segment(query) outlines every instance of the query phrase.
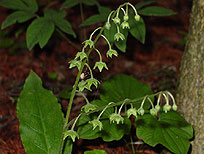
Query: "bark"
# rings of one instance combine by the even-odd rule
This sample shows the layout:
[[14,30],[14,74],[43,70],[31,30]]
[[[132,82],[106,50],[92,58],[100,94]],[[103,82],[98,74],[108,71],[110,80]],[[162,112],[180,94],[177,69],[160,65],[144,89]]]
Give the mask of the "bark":
[[195,132],[195,137],[192,143],[192,149],[191,154],[204,154],[204,0],[193,0],[193,4],[191,16],[190,21],[189,33],[181,63],[180,72],[179,82],[177,90],[177,94],[176,99],[179,106],[179,111],[184,117],[188,122],[192,124]]

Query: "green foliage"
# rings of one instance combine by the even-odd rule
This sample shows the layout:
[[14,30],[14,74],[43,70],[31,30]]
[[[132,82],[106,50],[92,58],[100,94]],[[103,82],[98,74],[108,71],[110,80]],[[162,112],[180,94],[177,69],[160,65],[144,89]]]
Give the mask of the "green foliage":
[[103,150],[99,150],[95,149],[90,151],[85,151],[84,154],[108,154]]
[[55,154],[59,151],[62,138],[63,124],[64,119],[62,114],[60,105],[58,104],[57,99],[52,93],[52,92],[47,90],[42,87],[42,83],[39,77],[35,73],[31,71],[29,76],[26,80],[23,91],[22,91],[18,100],[17,109],[17,115],[20,122],[20,126],[21,138],[26,151],[29,154],[45,154],[43,153]]
[[139,9],[139,14],[141,14],[147,16],[168,16],[177,14],[173,11],[162,7],[155,6],[151,6],[149,7],[144,8],[140,10]]
[[159,117],[158,119],[149,114],[144,114],[146,115],[137,118],[135,123],[136,125],[136,135],[146,143],[152,146],[154,146],[158,144],[161,144],[167,148],[171,151],[177,154],[183,154],[188,152],[190,145],[189,141],[193,136],[193,130],[191,125],[186,122],[184,118],[180,116],[177,112],[171,111],[172,112],[164,113],[165,112],[160,113]]
[[65,6],[69,8],[73,7],[80,4],[83,4],[91,6],[94,5],[98,5],[99,7],[99,3],[95,0],[67,0],[61,5],[64,6]]

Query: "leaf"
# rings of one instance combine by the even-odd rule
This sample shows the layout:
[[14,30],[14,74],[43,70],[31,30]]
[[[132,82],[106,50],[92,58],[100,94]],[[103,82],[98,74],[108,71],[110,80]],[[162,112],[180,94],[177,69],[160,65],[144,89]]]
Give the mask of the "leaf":
[[142,15],[149,16],[168,16],[177,14],[173,11],[169,9],[161,7],[155,6],[149,6],[151,7],[146,7],[142,9],[141,9],[137,12]]
[[15,22],[21,23],[25,22],[34,17],[35,15],[33,13],[26,11],[17,11],[13,13],[8,16],[4,21],[1,26],[1,29],[4,29],[11,25],[17,23]]
[[94,150],[89,151],[85,151],[84,154],[108,154],[103,150],[94,149]]
[[81,26],[86,26],[94,24],[101,22],[105,22],[106,21],[108,16],[111,11],[109,8],[99,6],[98,8],[99,12],[99,14],[95,15],[92,16],[88,18],[83,22],[81,22],[83,23],[79,25]]
[[64,145],[65,143],[64,148],[63,154],[72,154],[72,149],[73,145],[71,139],[72,138],[68,138],[66,139]]
[[33,13],[38,11],[38,5],[36,1],[37,0],[22,0],[26,5],[27,3],[28,8],[31,8],[28,10],[32,10]]
[[51,21],[61,30],[66,33],[71,35],[76,38],[76,34],[75,33],[72,29],[72,28],[71,24],[68,21],[64,19],[66,16],[66,11],[60,11],[58,12],[54,10],[48,9],[46,9],[44,13],[44,16]]
[[100,6],[100,4],[95,0],[80,0],[84,3],[83,4],[91,6],[95,5]]
[[113,44],[115,40],[114,41],[114,36],[117,32],[117,30],[115,25],[112,21],[111,23],[111,27],[110,30],[107,30],[105,27],[104,32],[104,34],[111,44]]
[[95,0],[67,0],[61,5],[64,6],[65,6],[69,8],[73,7],[80,4],[81,3],[86,4],[84,5],[89,5],[90,6],[95,5],[99,6],[99,3]]
[[55,154],[59,152],[60,144],[62,140],[63,125],[64,119],[61,110],[60,103],[59,105],[57,99],[52,92],[47,90],[42,87],[42,81],[35,73],[31,71],[28,77],[25,82],[24,88],[19,97],[17,105],[17,115],[20,122],[19,130],[20,128],[21,137],[26,153],[31,154]]
[[[116,75],[107,81],[102,84],[100,97],[102,101],[107,102],[113,102],[118,103],[116,102],[122,101],[126,99],[134,99],[144,97],[145,95],[152,94],[152,91],[147,84],[144,83],[139,81],[132,77],[127,75]],[[141,101],[138,101],[132,104],[137,108],[139,108],[141,103]],[[149,103],[145,103],[144,106],[145,110],[146,109],[151,105]]]
[[44,17],[41,17],[36,19],[28,26],[26,34],[26,41],[28,49],[31,50],[38,42],[40,46],[42,49],[46,44],[50,38],[54,31],[54,27],[55,27],[54,23],[49,20],[48,19]]
[[180,116],[178,112],[170,111],[172,112],[164,113],[165,112],[160,113],[159,118],[159,119],[149,114],[146,114],[137,118],[136,121],[136,133],[138,137],[151,146],[156,146],[157,144],[161,144],[167,148],[171,151],[177,154],[182,154],[187,153],[190,145],[189,138],[190,140],[193,136],[193,130],[190,124],[187,123],[182,116]]
[[146,30],[144,21],[141,16],[139,21],[136,21],[134,18],[134,16],[130,16],[129,22],[130,26],[130,33],[133,37],[139,41],[144,44],[145,42],[145,40]]
[[28,10],[27,6],[20,0],[3,0],[1,1],[0,2],[0,6],[2,6],[9,9],[20,10]]
[[143,7],[151,4],[157,2],[154,0],[147,0],[149,1],[145,1],[137,3],[135,6],[136,9],[139,9]]

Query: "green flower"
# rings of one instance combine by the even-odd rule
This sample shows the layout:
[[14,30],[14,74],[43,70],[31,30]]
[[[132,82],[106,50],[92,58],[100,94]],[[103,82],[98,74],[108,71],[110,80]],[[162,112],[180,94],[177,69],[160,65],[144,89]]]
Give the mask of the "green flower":
[[157,112],[160,110],[160,105],[156,105],[155,108]]
[[79,136],[77,132],[73,130],[69,130],[65,132],[63,140],[64,139],[65,140],[68,136],[71,137],[72,141],[75,142],[75,140],[76,136],[79,140]]
[[132,108],[128,109],[126,113],[128,117],[128,118],[132,115],[136,117],[137,117],[137,110],[135,108]]
[[91,49],[94,45],[94,42],[90,39],[89,40],[85,40],[82,44],[86,44],[84,46],[85,49],[88,45]]
[[144,115],[144,111],[145,112],[143,108],[140,107],[137,112],[138,112],[139,115]]
[[130,28],[129,23],[126,21],[124,21],[124,23],[123,21],[121,25],[122,29],[128,28],[129,30]]
[[98,84],[100,84],[100,83],[97,79],[93,78],[90,78],[86,80],[87,84],[87,86],[90,90],[91,88],[91,86],[94,85],[97,89]]
[[102,123],[98,120],[96,119],[95,119],[91,121],[88,122],[93,125],[93,130],[97,127],[99,127],[100,132],[101,131],[103,127]]
[[124,21],[128,21],[129,17],[127,14],[123,16]]
[[120,122],[123,123],[124,119],[120,114],[114,113],[109,116],[110,122],[114,123],[115,121],[118,125]]
[[106,64],[107,63],[101,62],[96,62],[96,63],[93,69],[97,68],[97,66],[100,72],[101,72],[103,68],[106,68],[108,71],[108,68]]
[[80,57],[80,61],[84,59],[84,58],[88,58],[85,52],[81,51],[83,52],[78,52],[75,58],[76,59]]
[[120,18],[119,17],[115,17],[113,20],[115,24],[120,24]]
[[79,71],[81,67],[81,61],[79,61],[75,59],[73,60],[72,60],[69,62],[70,64],[69,68],[72,69],[70,68],[77,67]]
[[119,32],[114,35],[114,40],[115,40],[119,41],[120,39],[123,40],[125,39],[125,36],[121,33]]
[[112,58],[112,55],[118,56],[118,54],[116,50],[110,49],[109,49],[106,55],[108,57]]
[[172,107],[172,108],[175,112],[177,109],[177,105],[175,103]]
[[165,104],[163,107],[163,109],[165,112],[166,114],[169,110],[170,112],[171,106],[169,104]]
[[89,103],[85,105],[81,108],[82,111],[83,109],[85,113],[87,113],[91,111],[95,110],[99,107],[97,105],[91,104]]
[[136,16],[134,17],[136,21],[139,21],[140,20],[140,16],[137,14],[138,15],[134,15]]
[[150,114],[154,116],[158,115],[157,114],[157,110],[155,108],[151,108],[153,109],[150,109]]
[[106,22],[105,27],[107,30],[110,30],[111,26],[110,22]]
[[83,80],[78,83],[78,88],[79,90],[77,91],[82,92],[86,87],[86,89],[91,90],[88,86],[86,81]]

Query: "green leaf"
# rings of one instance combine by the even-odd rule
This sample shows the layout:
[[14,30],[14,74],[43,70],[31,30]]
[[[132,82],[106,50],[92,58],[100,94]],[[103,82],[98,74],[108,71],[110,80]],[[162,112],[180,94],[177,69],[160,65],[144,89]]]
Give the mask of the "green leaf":
[[61,11],[57,12],[56,10],[46,9],[44,13],[44,16],[51,21],[61,30],[66,33],[71,35],[76,38],[76,34],[75,33],[72,29],[72,27],[70,23],[66,20],[64,19],[66,16],[66,11]]
[[1,29],[4,29],[11,25],[17,23],[15,22],[21,23],[25,22],[34,17],[35,15],[33,13],[26,11],[17,11],[13,13],[8,16],[4,21],[1,26]]
[[138,13],[146,16],[167,16],[173,15],[177,14],[173,11],[169,9],[161,7],[155,6],[149,6],[151,7],[146,7],[142,9],[139,10]]
[[63,124],[64,120],[63,115],[61,111],[61,107],[56,98],[51,91],[49,91],[43,88],[41,79],[33,72],[31,71],[28,77],[25,82],[24,88],[19,97],[17,105],[17,114],[20,124],[19,128],[21,135],[21,139],[23,143],[25,149],[28,154],[43,154],[47,153],[51,154],[55,154],[59,152],[61,142],[63,137],[62,133],[63,129]]
[[54,31],[55,26],[53,22],[44,17],[41,17],[36,19],[28,26],[26,34],[26,41],[28,49],[31,50],[38,42],[41,48],[43,48],[46,44],[50,38]]
[[144,21],[141,16],[139,21],[136,21],[134,18],[134,16],[130,16],[129,22],[130,26],[130,33],[133,37],[139,41],[144,44],[145,42],[145,40],[146,30]]
[[94,150],[89,151],[85,151],[84,154],[108,154],[103,150],[94,149]]
[[[127,75],[117,75],[115,76],[114,76],[110,79],[102,84],[100,97],[102,101],[109,102],[114,102],[116,103],[120,101],[124,101],[126,99],[133,99],[140,98],[146,95],[154,93],[152,91],[147,84],[144,83],[139,81],[132,77]],[[132,104],[138,109],[140,107],[141,101],[138,101]],[[146,109],[151,105],[149,103],[145,103],[144,106],[145,110]]]
[[73,7],[80,4],[81,3],[86,4],[84,5],[89,5],[90,6],[95,5],[99,6],[99,3],[95,0],[67,0],[61,5],[64,6],[65,6],[69,8]]
[[84,3],[83,4],[90,6],[91,6],[95,5],[100,6],[100,4],[95,0],[80,0]]
[[104,30],[104,34],[111,44],[113,44],[115,40],[114,41],[114,36],[117,32],[117,29],[114,23],[112,21],[111,24],[110,30],[109,30],[105,28]]
[[68,138],[66,139],[64,145],[65,143],[64,147],[63,154],[72,154],[72,149],[73,145],[71,139],[72,138]]
[[28,8],[31,8],[28,10],[32,10],[33,13],[38,11],[38,5],[36,1],[37,0],[22,0],[26,5],[27,3]]
[[9,9],[20,10],[26,10],[29,8],[20,0],[3,0],[1,1],[0,2],[0,6],[2,6]]
[[143,7],[151,4],[157,2],[154,0],[147,0],[149,1],[145,1],[137,3],[135,6],[136,9],[139,9]]
[[146,114],[137,118],[136,121],[136,133],[138,137],[151,146],[156,146],[157,144],[161,144],[167,148],[174,153],[178,154],[182,154],[187,153],[190,145],[189,138],[190,140],[193,136],[193,130],[191,125],[187,123],[183,117],[179,115],[179,113],[172,111],[171,111],[167,113],[161,112],[158,119],[150,114]]

